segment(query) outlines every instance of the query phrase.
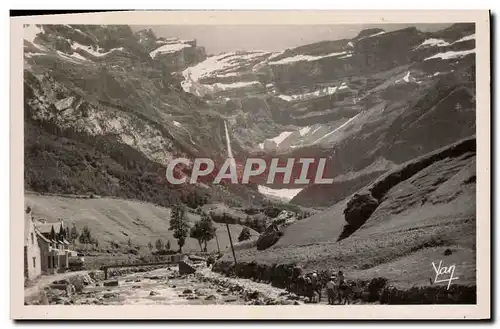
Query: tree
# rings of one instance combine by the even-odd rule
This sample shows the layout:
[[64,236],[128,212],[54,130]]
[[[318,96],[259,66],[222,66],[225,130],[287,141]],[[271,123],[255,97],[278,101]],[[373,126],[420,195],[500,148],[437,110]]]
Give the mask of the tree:
[[151,253],[153,249],[154,248],[151,242],[148,242],[148,248],[150,251]]
[[203,215],[200,222],[203,230],[204,251],[206,252],[207,250],[207,243],[210,241],[215,237],[216,233],[216,229],[212,220],[208,215]]
[[49,236],[51,240],[56,240],[56,234],[53,226],[52,226],[50,234],[50,236]]
[[185,242],[185,237],[181,237],[176,241],[178,241],[179,249],[179,253],[182,253],[182,247],[184,246]]
[[248,227],[244,227],[241,232],[238,238],[238,241],[241,242],[245,240],[246,240],[250,239],[251,235],[250,231]]
[[[201,250],[207,252],[207,242],[211,240],[215,237],[215,232],[216,230],[210,217],[204,214],[199,222],[195,223],[195,224],[191,229],[190,236],[198,241]],[[202,250],[202,245],[204,242],[204,247]]]
[[68,227],[66,230],[65,228],[65,238],[67,241],[71,242],[71,231]]
[[155,245],[156,249],[159,251],[163,250],[164,246],[164,244],[162,240],[163,239],[157,239]]
[[191,228],[190,233],[190,237],[196,239],[198,242],[200,247],[200,251],[203,251],[202,245],[203,241],[203,233],[201,225],[201,222],[196,222],[194,226]]
[[58,240],[62,240],[66,238],[66,232],[63,226],[61,224],[60,230],[57,236]]
[[174,238],[176,238],[178,242],[179,248],[179,252],[182,253],[182,247],[185,243],[185,239],[189,233],[189,226],[187,222],[186,214],[184,206],[179,205],[175,205],[172,207],[171,214],[170,225],[169,230],[174,231]]
[[86,239],[84,235],[83,236],[83,232],[79,237],[78,239],[80,244],[85,244],[86,246]]
[[89,243],[92,243],[92,238],[90,228],[89,230],[88,226],[85,226],[83,229],[82,233],[80,234],[79,241],[80,243],[85,244],[86,250]]

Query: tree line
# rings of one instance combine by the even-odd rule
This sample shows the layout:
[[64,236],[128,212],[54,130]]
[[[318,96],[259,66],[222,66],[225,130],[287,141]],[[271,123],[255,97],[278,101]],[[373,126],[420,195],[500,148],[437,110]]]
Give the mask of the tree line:
[[[216,237],[217,228],[210,214],[202,213],[201,219],[192,226],[189,225],[186,208],[184,205],[177,204],[172,207],[169,231],[173,231],[173,235],[176,240],[179,247],[178,252],[182,254],[182,249],[188,237],[196,239],[202,252],[207,252],[207,244]],[[60,232],[56,233],[52,227],[51,238],[57,240],[65,239],[71,243],[74,248],[77,241],[87,249],[89,245],[99,247],[99,241],[92,236],[91,230],[88,226],[84,226],[81,232],[78,232],[76,225],[74,223],[71,229],[61,228]],[[151,253],[155,249],[158,251],[171,251],[171,243],[168,239],[165,241],[159,238],[153,243],[149,242],[147,246]],[[243,241],[251,238],[251,233],[249,227],[243,227],[238,237],[238,241]],[[119,244],[112,241],[110,245],[112,249],[119,248]],[[131,238],[127,243],[129,249],[134,247]]]

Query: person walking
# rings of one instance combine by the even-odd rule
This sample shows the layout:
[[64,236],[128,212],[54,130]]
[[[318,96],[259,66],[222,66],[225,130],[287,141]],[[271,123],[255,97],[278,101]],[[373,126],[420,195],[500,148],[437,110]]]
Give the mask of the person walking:
[[314,295],[314,291],[312,281],[310,276],[308,275],[307,274],[305,278],[306,294],[308,298],[309,296],[309,303],[312,303]]
[[326,284],[327,290],[328,304],[330,305],[334,305],[335,291],[334,292],[335,286],[335,277],[332,275],[329,279]]
[[337,278],[337,282],[338,296],[339,301],[341,304],[343,299],[345,302],[347,298],[346,293],[347,295],[347,286],[343,272],[339,270]]
[[313,299],[315,294],[319,295],[318,296],[318,298],[317,302],[320,303],[321,299],[321,288],[319,282],[319,277],[316,271],[314,271],[311,277],[311,282],[313,294]]

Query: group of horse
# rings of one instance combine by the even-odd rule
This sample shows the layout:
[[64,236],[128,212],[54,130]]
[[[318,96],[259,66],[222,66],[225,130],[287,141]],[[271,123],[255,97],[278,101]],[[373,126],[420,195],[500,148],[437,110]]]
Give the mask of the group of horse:
[[[330,277],[325,275],[319,276],[316,281],[308,279],[313,275],[310,273],[305,275],[299,275],[291,280],[287,290],[300,296],[304,296],[308,297],[310,303],[320,303]],[[327,295],[329,304],[347,305],[351,303],[354,291],[353,283],[346,281],[344,286],[341,288],[337,285],[335,285],[334,292],[333,301],[331,302]]]

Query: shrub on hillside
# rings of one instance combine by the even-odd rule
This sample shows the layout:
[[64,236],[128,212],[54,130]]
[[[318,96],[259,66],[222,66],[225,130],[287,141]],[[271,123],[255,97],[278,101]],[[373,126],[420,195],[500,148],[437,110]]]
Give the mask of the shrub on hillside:
[[406,304],[476,304],[477,300],[476,290],[476,286],[471,286],[451,285],[449,290],[447,286],[437,286],[415,287],[405,290],[401,290],[394,287],[385,287],[381,293],[379,300],[382,304],[397,304],[401,305]]
[[264,209],[264,214],[269,217],[272,218],[274,218],[278,216],[283,209],[280,208],[275,206],[269,206]]
[[164,249],[160,250],[152,252],[152,255],[159,256],[169,255],[176,254],[177,252],[173,250],[169,250]]
[[386,285],[388,281],[388,279],[383,277],[376,277],[371,280],[368,285],[368,289],[369,295],[368,299],[371,303],[372,302],[379,300],[380,295],[383,289]]
[[277,243],[279,239],[283,236],[283,232],[279,231],[268,231],[270,232],[265,232],[260,235],[258,239],[256,244],[257,246],[257,250],[264,250],[272,246]]
[[375,210],[378,207],[379,203],[370,193],[365,193],[361,194],[355,194],[349,201],[344,211],[345,220],[348,224],[344,226],[344,228],[339,238],[339,240],[343,239],[349,236],[360,227],[362,226]]
[[238,240],[239,242],[244,241],[250,239],[251,235],[250,230],[249,231],[248,227],[244,227],[240,233]]

